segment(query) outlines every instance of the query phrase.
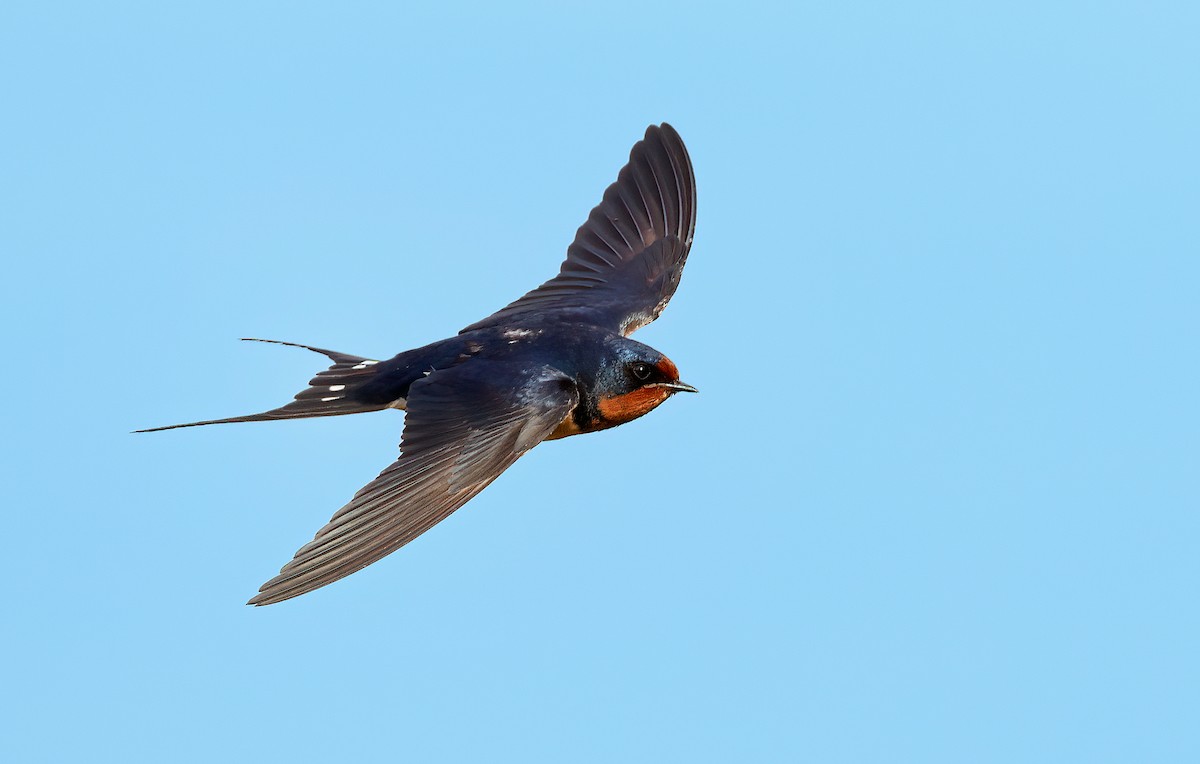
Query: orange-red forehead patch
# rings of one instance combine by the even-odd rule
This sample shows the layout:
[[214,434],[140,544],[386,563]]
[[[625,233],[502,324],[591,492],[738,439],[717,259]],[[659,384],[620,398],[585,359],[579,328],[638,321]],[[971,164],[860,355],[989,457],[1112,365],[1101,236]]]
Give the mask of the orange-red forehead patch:
[[674,381],[679,379],[679,374],[677,368],[673,362],[664,356],[662,360],[656,365],[657,369],[670,380]]
[[618,424],[630,421],[649,412],[670,397],[671,391],[660,387],[651,386],[640,388],[629,393],[610,397],[601,397],[597,402],[598,409],[602,417],[610,423]]

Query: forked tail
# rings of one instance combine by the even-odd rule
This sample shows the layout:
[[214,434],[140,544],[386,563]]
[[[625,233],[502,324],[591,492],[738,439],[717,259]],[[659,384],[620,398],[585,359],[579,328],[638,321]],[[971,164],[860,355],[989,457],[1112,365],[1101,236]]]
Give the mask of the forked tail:
[[359,401],[355,394],[358,389],[373,378],[379,370],[379,361],[295,343],[244,337],[246,341],[266,342],[302,348],[325,355],[335,363],[330,368],[317,374],[309,383],[310,387],[297,394],[294,401],[278,408],[256,414],[144,429],[134,432],[150,432],[203,425],[288,419],[339,415],[380,410],[389,405]]

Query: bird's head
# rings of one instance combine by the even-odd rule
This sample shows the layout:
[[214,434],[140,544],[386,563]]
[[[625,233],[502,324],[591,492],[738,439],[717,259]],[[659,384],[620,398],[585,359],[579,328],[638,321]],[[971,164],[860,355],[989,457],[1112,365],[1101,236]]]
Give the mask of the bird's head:
[[663,354],[644,344],[622,337],[614,338],[607,358],[597,377],[595,406],[600,416],[611,425],[623,423],[644,415],[678,392],[697,392],[696,388],[680,381],[676,365]]

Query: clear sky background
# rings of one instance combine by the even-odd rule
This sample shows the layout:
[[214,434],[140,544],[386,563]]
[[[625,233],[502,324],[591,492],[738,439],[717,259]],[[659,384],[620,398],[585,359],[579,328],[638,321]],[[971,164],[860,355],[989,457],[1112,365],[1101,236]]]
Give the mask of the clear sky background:
[[[1200,156],[1200,15],[1194,3],[795,3],[726,9],[679,4],[41,3],[5,3],[0,11],[0,240],[4,261],[4,539],[0,758],[5,761],[1176,762],[1200,760],[1200,441]],[[568,242],[649,122],[674,123],[691,150],[700,193],[695,245],[679,292],[661,320],[636,336],[671,356],[701,395],[678,397],[631,426],[538,447],[467,507],[399,553],[326,589],[268,609],[242,605],[360,487],[396,456],[401,413],[129,435],[136,428],[258,411],[285,403],[324,363],[305,351],[237,342],[240,336],[278,337],[380,358],[451,334],[555,274]]]

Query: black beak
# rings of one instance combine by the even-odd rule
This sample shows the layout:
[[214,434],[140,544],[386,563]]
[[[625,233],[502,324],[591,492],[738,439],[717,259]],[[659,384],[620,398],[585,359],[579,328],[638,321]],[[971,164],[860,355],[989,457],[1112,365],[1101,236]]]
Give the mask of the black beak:
[[674,381],[676,382],[660,383],[659,386],[678,392],[683,392],[698,393],[699,391],[694,387],[680,381]]

